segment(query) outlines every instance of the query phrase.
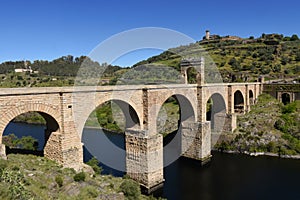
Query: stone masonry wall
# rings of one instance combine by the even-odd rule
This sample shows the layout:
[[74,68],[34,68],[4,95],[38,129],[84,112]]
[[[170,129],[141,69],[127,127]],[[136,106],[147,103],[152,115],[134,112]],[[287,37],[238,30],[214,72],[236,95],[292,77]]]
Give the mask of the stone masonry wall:
[[126,166],[127,174],[133,179],[139,182],[140,184],[149,189],[158,185],[163,182],[163,141],[161,135],[148,136],[146,131],[140,130],[131,131],[127,130],[125,139],[126,143]]
[[205,160],[209,159],[211,155],[211,137],[210,122],[186,122],[182,124],[182,128],[181,132],[182,136],[182,153],[184,157],[186,157],[198,160],[205,162]]

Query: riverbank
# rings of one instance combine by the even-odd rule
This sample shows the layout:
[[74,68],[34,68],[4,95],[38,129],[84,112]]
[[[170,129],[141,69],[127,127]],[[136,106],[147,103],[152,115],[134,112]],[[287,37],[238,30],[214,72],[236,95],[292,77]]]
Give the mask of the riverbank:
[[274,153],[268,152],[253,152],[243,151],[243,152],[231,150],[222,150],[224,151],[218,150],[214,150],[214,151],[223,153],[232,154],[242,154],[247,155],[253,157],[262,156],[266,156],[282,158],[289,159],[299,159],[300,161],[300,155],[282,155]]

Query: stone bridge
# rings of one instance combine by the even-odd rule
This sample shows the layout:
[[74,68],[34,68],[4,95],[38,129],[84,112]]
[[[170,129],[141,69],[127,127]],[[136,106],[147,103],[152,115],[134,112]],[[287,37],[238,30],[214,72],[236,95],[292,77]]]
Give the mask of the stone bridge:
[[[152,188],[163,183],[163,136],[157,133],[157,118],[160,109],[169,97],[175,97],[179,104],[180,110],[179,135],[180,133],[180,155],[204,162],[211,158],[211,132],[230,131],[234,130],[236,126],[236,115],[249,111],[251,106],[262,92],[262,83],[232,83],[226,84],[222,83],[208,84],[203,82],[203,74],[199,73],[197,84],[149,85],[140,85],[100,86],[96,87],[88,86],[77,87],[37,88],[9,88],[0,90],[0,136],[1,156],[6,157],[5,147],[2,143],[2,136],[5,129],[12,120],[19,115],[31,111],[35,111],[41,114],[46,120],[44,155],[48,158],[56,161],[66,167],[70,167],[80,170],[83,163],[82,133],[85,123],[89,116],[97,106],[109,101],[115,102],[122,110],[126,119],[125,143],[126,153],[126,166],[127,174],[148,189]],[[182,70],[183,77],[187,76],[187,67]],[[209,110],[208,101],[211,106]]]
[[[126,164],[128,174],[148,188],[152,187],[163,182],[163,140],[161,135],[157,134],[156,121],[160,108],[169,97],[175,97],[179,103],[181,119],[181,151],[183,156],[203,161],[210,158],[211,153],[211,129],[231,131],[235,128],[235,117],[237,113],[246,112],[261,92],[261,83],[236,83],[234,84],[205,84],[201,85],[193,84],[157,85],[117,86],[83,87],[31,88],[12,88],[0,90],[0,127],[1,139],[4,131],[9,122],[19,115],[31,111],[35,111],[41,114],[47,122],[45,133],[47,141],[43,151],[45,156],[65,166],[79,169],[83,161],[83,153],[81,139],[84,125],[88,117],[96,107],[108,101],[113,101],[119,105],[126,118],[126,149],[127,155]],[[213,100],[212,114],[208,117],[206,105],[210,98]],[[5,156],[5,148],[2,144],[2,156]],[[222,126],[226,122],[226,126]]]
[[268,93],[277,99],[281,102],[285,104],[292,102],[296,100],[300,100],[300,84],[298,83],[266,83],[264,84],[263,85],[263,91],[266,93]]

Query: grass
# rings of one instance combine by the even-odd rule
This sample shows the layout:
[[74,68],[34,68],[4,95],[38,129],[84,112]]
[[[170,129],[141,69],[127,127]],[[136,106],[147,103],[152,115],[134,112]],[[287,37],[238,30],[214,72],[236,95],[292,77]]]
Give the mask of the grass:
[[[8,156],[8,160],[4,160],[0,159],[0,198],[4,200],[17,199],[65,199],[73,200],[86,199],[92,199],[101,198],[101,195],[113,195],[117,198],[122,198],[122,194],[120,194],[120,187],[124,180],[124,179],[111,176],[112,175],[104,175],[96,174],[92,175],[81,172],[78,174],[84,174],[85,178],[84,179],[80,178],[78,182],[74,181],[73,177],[77,174],[73,169],[64,168],[56,163],[45,158],[31,155],[20,155],[10,154]],[[138,199],[151,199],[153,198],[139,194],[140,198]]]

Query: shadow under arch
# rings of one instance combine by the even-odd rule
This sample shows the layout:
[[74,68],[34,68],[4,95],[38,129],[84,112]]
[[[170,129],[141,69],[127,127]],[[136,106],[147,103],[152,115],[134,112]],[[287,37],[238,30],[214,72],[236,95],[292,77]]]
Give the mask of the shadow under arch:
[[[177,104],[178,104],[179,110],[179,117],[176,126],[177,126],[177,130],[176,130],[164,137],[163,141],[164,145],[163,152],[163,158],[164,166],[167,166],[177,160],[182,154],[182,148],[181,144],[182,140],[181,131],[183,124],[187,122],[195,122],[195,111],[192,105],[192,104],[188,98],[180,94],[173,94],[173,95],[166,98],[164,102],[160,107],[159,112],[163,107],[163,106],[168,100],[169,99],[174,98]],[[156,120],[159,120],[159,114],[157,114]]]
[[218,93],[215,93],[211,95],[206,104],[206,121],[210,121],[211,123],[211,128],[212,132],[218,132],[222,131],[224,126],[226,114],[226,104],[224,99],[222,95]]
[[254,94],[252,90],[249,90],[249,101],[250,105],[253,105],[254,103]]
[[234,112],[237,113],[243,113],[245,109],[244,104],[245,103],[243,95],[241,91],[240,90],[236,90],[238,91],[235,91],[234,96]]
[[[3,136],[13,133],[18,137],[27,136],[31,136],[36,139],[38,140],[38,149],[36,150],[29,150],[17,148],[12,148],[6,147],[6,154],[14,153],[25,154],[31,154],[43,156],[45,153],[45,149],[48,144],[48,141],[50,137],[53,132],[60,132],[60,127],[56,119],[50,114],[45,112],[37,111],[30,111],[28,112],[23,112],[13,117],[10,118],[12,118],[7,124],[3,132]],[[46,123],[43,129],[42,124],[38,127],[35,125],[20,123],[15,123],[13,122],[16,117],[26,114],[27,113],[37,113],[44,118],[44,119]],[[24,127],[25,125],[31,127]],[[42,134],[39,132],[43,132]],[[27,130],[28,132],[24,131]],[[21,129],[23,130],[18,130]]]
[[[96,118],[101,116],[105,118],[112,117],[112,121],[109,123],[116,123],[116,118],[122,114],[123,126],[118,132],[106,128],[98,122],[97,127],[85,127],[83,130],[81,140],[84,145],[83,148],[84,152],[83,157],[84,162],[86,162],[95,156],[100,163],[100,165],[103,169],[103,174],[112,174],[116,176],[123,176],[126,171],[126,162],[125,139],[125,130],[131,128],[136,129],[140,129],[140,121],[137,113],[135,109],[127,102],[120,100],[116,99],[112,99],[102,103],[95,108],[91,113],[89,117],[94,114],[95,110],[103,105],[110,106],[109,110],[105,110],[108,112],[96,116]],[[87,124],[88,118],[85,122],[85,126]]]
[[289,103],[291,103],[291,99],[290,94],[286,93],[283,93],[281,96],[282,103],[285,105]]

